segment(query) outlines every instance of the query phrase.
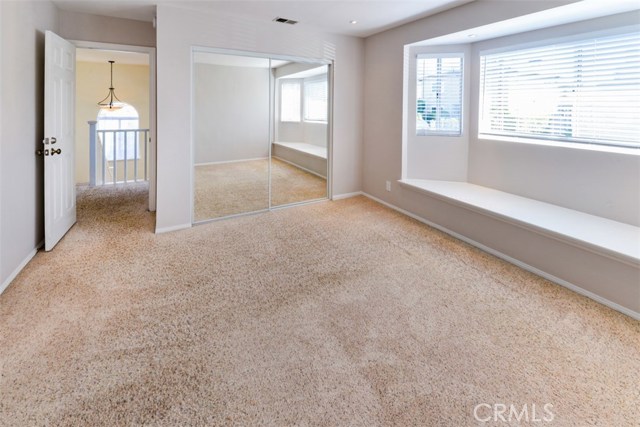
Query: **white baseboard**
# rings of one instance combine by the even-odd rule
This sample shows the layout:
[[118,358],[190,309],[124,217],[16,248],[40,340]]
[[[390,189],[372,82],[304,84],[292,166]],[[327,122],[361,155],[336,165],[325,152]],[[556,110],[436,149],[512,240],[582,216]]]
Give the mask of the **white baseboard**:
[[380,199],[367,193],[362,192],[361,194],[379,203],[443,232],[493,255],[552,282],[569,289],[626,315],[636,320],[640,320],[640,313],[620,305],[558,277],[545,272],[539,269],[482,244],[469,238],[428,220]]
[[187,224],[183,224],[175,226],[157,228],[156,227],[155,234],[159,234],[187,229],[192,227],[192,226],[191,222]]
[[295,167],[304,171],[312,174],[326,180],[326,176],[324,176],[316,172],[304,167],[297,164],[293,162],[274,155],[272,157],[277,159],[283,162]]
[[44,245],[44,240],[43,240],[31,251],[29,253],[11,274],[7,278],[0,286],[0,294],[2,294],[11,283],[24,268],[37,253],[39,248]]
[[332,197],[332,200],[338,200],[365,195],[368,197],[372,198],[373,200],[377,200],[371,196],[369,196],[361,191],[356,192],[339,194]]

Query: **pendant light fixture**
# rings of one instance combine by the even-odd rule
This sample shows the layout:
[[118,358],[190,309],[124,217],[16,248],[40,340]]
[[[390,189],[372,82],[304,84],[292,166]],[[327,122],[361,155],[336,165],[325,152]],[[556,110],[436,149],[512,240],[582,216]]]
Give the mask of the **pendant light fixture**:
[[97,105],[102,109],[112,111],[120,109],[125,105],[117,98],[115,94],[115,90],[113,86],[113,65],[116,61],[110,60],[109,61],[111,69],[111,81],[108,95],[102,100]]

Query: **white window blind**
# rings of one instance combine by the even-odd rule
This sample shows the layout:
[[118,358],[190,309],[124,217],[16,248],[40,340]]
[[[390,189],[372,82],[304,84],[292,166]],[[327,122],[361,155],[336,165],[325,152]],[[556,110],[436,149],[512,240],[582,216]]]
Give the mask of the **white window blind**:
[[300,122],[301,118],[301,86],[299,82],[290,82],[282,81],[280,88],[281,89],[280,96],[280,121],[285,122]]
[[463,60],[461,56],[435,56],[418,55],[416,60],[417,82],[416,135],[444,135],[457,136],[461,134],[462,112],[462,95],[463,85],[462,70]]
[[481,55],[480,121],[479,126],[481,134],[522,137],[633,147],[640,147],[640,33],[627,34],[586,39],[500,53]]
[[328,87],[327,80],[317,80],[305,81],[304,86],[304,118],[308,121],[319,121],[326,122],[328,117]]

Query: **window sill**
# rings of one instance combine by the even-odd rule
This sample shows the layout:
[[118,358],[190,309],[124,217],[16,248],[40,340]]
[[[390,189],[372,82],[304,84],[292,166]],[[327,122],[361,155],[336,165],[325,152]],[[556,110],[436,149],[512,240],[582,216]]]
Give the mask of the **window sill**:
[[446,133],[442,132],[438,133],[439,132],[428,133],[422,132],[418,132],[414,135],[417,137],[445,137],[458,138],[463,137],[463,133]]
[[602,145],[573,142],[561,142],[552,140],[523,138],[517,137],[508,137],[483,134],[478,134],[478,140],[489,141],[495,141],[519,143],[523,144],[543,146],[570,149],[593,151],[620,154],[640,156],[640,149],[625,147],[608,146]]

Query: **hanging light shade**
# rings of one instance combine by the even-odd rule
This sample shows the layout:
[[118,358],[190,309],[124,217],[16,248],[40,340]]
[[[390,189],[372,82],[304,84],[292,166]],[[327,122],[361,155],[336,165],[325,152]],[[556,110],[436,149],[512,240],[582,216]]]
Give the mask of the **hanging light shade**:
[[115,90],[113,86],[113,65],[116,61],[109,60],[111,71],[111,77],[109,91],[108,95],[102,100],[97,105],[102,109],[109,110],[111,111],[121,109],[124,105],[118,98],[115,93]]

